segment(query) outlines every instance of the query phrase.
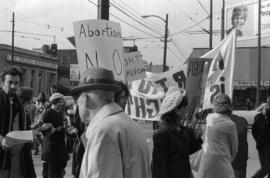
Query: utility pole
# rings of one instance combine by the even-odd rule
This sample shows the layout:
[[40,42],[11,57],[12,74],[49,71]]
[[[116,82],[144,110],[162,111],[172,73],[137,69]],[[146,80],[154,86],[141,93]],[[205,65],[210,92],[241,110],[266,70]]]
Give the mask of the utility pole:
[[98,14],[97,19],[102,19],[109,20],[109,0],[98,0]]
[[256,101],[256,106],[259,106],[260,102],[260,96],[261,80],[261,0],[258,0],[258,54],[257,71],[257,84]]
[[13,65],[14,57],[14,33],[15,19],[15,14],[13,11],[12,18],[12,41],[11,56],[11,65]]
[[212,30],[213,24],[212,20],[213,18],[213,0],[210,0],[210,9],[209,24],[209,33],[210,31],[209,36],[209,49],[212,49],[212,45],[213,33],[213,28]]
[[225,26],[224,28],[225,24],[224,26],[225,20],[225,0],[223,0],[221,16],[221,40],[225,39],[224,38],[225,29],[224,31]]
[[164,39],[165,37],[164,41],[165,39],[164,44],[164,49],[163,64],[163,72],[167,71],[166,70],[166,64],[167,50],[167,45],[168,31],[168,14],[166,14],[165,25],[165,32]]

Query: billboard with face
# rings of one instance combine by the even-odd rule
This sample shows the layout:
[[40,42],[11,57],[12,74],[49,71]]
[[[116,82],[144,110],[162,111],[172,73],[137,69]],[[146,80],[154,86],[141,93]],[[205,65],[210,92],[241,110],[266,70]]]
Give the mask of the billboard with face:
[[[238,40],[244,39],[248,39],[257,38],[258,30],[258,1],[251,3],[244,3],[232,6],[227,7],[225,16],[226,18],[226,30],[228,34],[233,28],[237,28],[237,32]],[[261,4],[261,32],[262,36],[270,36],[270,0],[263,0]]]

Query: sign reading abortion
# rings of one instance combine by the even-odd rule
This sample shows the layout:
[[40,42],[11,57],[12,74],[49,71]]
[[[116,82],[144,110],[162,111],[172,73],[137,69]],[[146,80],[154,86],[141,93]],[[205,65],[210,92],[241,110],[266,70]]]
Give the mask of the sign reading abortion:
[[86,20],[84,21],[79,21],[74,23],[74,29],[76,46],[78,61],[79,66],[81,74],[90,67],[103,67],[111,70],[114,72],[116,79],[120,80],[124,80],[124,75],[122,55],[122,48],[123,50],[122,41],[122,37],[121,32],[120,25],[121,24],[105,20]]
[[141,52],[133,52],[129,53],[123,53],[123,60],[124,64],[125,74],[126,77],[128,82],[132,82],[132,81],[141,79],[146,77],[144,65],[142,59],[142,55],[139,53]]

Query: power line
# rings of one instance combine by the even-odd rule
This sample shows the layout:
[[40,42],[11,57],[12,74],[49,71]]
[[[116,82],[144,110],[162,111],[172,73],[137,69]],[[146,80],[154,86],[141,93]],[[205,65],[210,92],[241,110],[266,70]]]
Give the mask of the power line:
[[183,58],[184,59],[186,59],[185,55],[183,53],[179,48],[174,41],[173,39],[172,42],[172,43],[175,47],[179,53]]
[[[110,14],[110,15],[122,22],[133,28],[146,34],[156,38],[160,38],[156,36],[151,34],[136,27],[124,21],[118,17],[111,13]],[[90,0],[88,0],[88,1],[97,7],[97,4],[96,4]]]
[[[45,24],[41,22],[34,20],[36,19],[31,18],[19,13],[15,13],[19,16],[16,17],[23,21],[28,23],[40,26],[56,32],[60,32],[65,33],[64,30],[65,28],[62,26],[58,26],[47,24]],[[9,10],[5,8],[1,7],[0,7],[2,10],[6,10],[1,12],[3,12],[9,15],[11,15],[12,11]],[[71,31],[66,31],[68,35],[73,34],[72,30],[68,29],[69,30]]]
[[171,0],[168,1],[171,2],[174,6],[175,7],[181,11],[179,12],[181,12],[189,19],[197,25],[195,26],[199,26],[202,30],[208,31],[206,29],[199,25],[201,23],[196,22],[193,18],[180,8],[179,7],[178,5]]
[[[195,24],[184,29],[171,35],[172,36],[178,35],[178,34],[186,32],[188,30],[193,28],[203,22],[209,18],[209,16],[205,18]],[[205,30],[204,28],[203,31]]]
[[[126,2],[120,1],[120,3],[118,3],[115,1],[113,2],[116,4],[123,9],[124,9],[134,16],[138,18],[137,19],[141,20],[142,22],[147,24],[151,26],[155,26],[159,32],[160,31],[163,32],[163,28],[162,31],[160,25],[158,25],[149,20],[149,21],[153,23],[150,23],[141,19],[142,14],[141,14],[137,11],[133,9],[125,3]],[[128,10],[129,7],[132,11],[133,10],[133,12]],[[125,5],[126,7],[123,6]]]
[[208,12],[202,4],[200,0],[197,0],[197,1],[205,12],[209,17],[209,13]]
[[157,34],[162,36],[162,34],[161,34],[148,26],[144,24],[138,20],[136,19],[126,12],[111,2],[110,3],[111,5],[124,14],[134,20],[138,23],[150,30]]

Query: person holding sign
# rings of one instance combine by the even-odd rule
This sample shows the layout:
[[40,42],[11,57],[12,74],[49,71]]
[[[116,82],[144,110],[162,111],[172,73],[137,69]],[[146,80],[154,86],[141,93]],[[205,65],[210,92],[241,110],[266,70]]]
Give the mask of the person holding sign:
[[203,178],[235,178],[234,169],[233,171],[232,162],[236,156],[238,149],[238,143],[237,128],[235,124],[231,119],[232,109],[232,104],[231,100],[228,95],[224,94],[220,94],[215,97],[214,102],[214,109],[215,113],[208,115],[206,119],[206,125],[205,142],[203,146],[202,152],[201,163],[200,162],[198,177]]
[[181,125],[181,124],[185,119],[186,107],[188,104],[188,100],[186,95],[184,91],[178,88],[174,87],[170,87],[163,101],[162,101],[160,113],[161,117],[161,125],[153,136],[153,140],[154,148],[153,146],[152,172],[153,178],[193,178],[193,177],[189,160],[189,155],[199,150],[203,141],[200,137],[202,132],[197,134],[192,130],[188,128]]
[[87,143],[81,167],[80,178],[151,178],[150,160],[149,149],[143,132],[139,125],[128,116],[118,104],[114,102],[115,93],[119,91],[120,89],[114,78],[113,72],[104,68],[92,67],[85,71],[82,77],[82,82],[76,87],[72,89],[72,96],[79,96],[77,101],[79,109],[79,114],[83,122],[89,123],[86,131]]

